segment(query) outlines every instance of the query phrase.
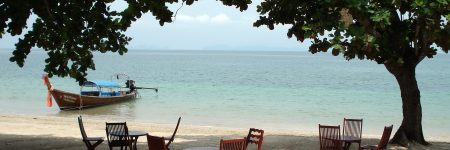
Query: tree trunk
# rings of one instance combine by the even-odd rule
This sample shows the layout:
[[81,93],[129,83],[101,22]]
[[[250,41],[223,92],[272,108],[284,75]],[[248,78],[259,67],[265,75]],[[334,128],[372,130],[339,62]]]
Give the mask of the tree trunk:
[[400,88],[402,101],[403,118],[402,123],[395,134],[390,143],[397,144],[408,147],[410,143],[416,143],[424,145],[429,145],[429,143],[425,141],[423,134],[422,127],[422,115],[420,99],[420,93],[415,76],[415,70],[417,63],[406,62],[402,65],[396,64],[385,64],[385,66],[389,72],[393,74],[397,80]]

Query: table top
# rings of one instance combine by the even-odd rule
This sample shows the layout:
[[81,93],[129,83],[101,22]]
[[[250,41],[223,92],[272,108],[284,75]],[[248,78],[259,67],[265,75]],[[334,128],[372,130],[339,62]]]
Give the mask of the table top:
[[128,132],[129,136],[143,136],[149,134],[147,132],[141,131],[130,131]]
[[[147,132],[141,131],[128,131],[128,136],[143,136],[148,134]],[[117,136],[122,136],[124,135],[123,132],[112,132],[109,134]]]
[[219,147],[192,147],[184,149],[185,150],[219,150]]

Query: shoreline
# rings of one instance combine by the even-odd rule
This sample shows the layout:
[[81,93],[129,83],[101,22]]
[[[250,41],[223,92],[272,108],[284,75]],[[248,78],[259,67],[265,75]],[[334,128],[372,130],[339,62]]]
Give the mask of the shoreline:
[[[42,149],[85,149],[84,144],[81,140],[81,136],[76,117],[65,117],[26,115],[8,115],[0,114],[0,144],[9,149],[36,149],[36,147],[42,147]],[[196,126],[184,124],[182,119],[175,140],[171,147],[175,150],[199,146],[210,146],[217,147],[220,139],[237,138],[244,137],[248,132],[248,128],[226,128],[207,126]],[[297,150],[298,149],[319,149],[319,144],[317,135],[310,135],[293,132],[265,130],[263,149]],[[137,130],[149,132],[149,134],[159,136],[170,136],[175,128],[176,122],[169,124],[146,123],[142,122],[127,121],[128,130]],[[106,120],[94,119],[88,116],[83,116],[84,125],[88,136],[101,136],[105,137],[105,124]],[[429,141],[433,144],[429,147],[413,145],[410,149],[450,149],[450,142],[443,142]],[[379,139],[369,138],[363,135],[362,144],[376,144]],[[138,141],[138,149],[147,149],[146,138],[141,137]],[[97,149],[107,149],[107,143],[105,140]],[[405,149],[407,148],[391,145],[389,149]],[[353,144],[352,149],[356,149],[356,144]],[[118,120],[108,120],[108,122],[114,122]]]

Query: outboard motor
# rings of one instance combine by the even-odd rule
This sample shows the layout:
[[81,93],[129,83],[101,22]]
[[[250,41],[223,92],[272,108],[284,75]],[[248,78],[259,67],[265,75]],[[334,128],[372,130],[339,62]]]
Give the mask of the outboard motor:
[[125,84],[127,89],[128,87],[130,90],[130,92],[134,92],[136,88],[136,86],[134,84],[135,81],[133,80],[127,80]]

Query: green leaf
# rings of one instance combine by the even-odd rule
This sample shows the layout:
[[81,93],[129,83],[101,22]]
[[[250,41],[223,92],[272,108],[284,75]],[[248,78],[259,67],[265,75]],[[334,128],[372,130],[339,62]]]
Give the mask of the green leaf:
[[343,51],[344,49],[344,47],[340,44],[335,44],[331,47],[334,49],[338,49],[336,50]]
[[416,7],[421,7],[425,6],[425,1],[423,0],[414,0],[414,2],[413,2]]
[[432,2],[429,4],[429,6],[434,7],[438,6],[437,5],[436,3]]
[[312,29],[311,27],[307,25],[303,25],[301,29],[305,31],[308,31]]
[[390,13],[388,10],[380,10],[378,11],[374,11],[374,16],[371,17],[372,21],[380,23],[382,25],[390,25],[390,23],[389,19],[391,14]]
[[365,37],[365,42],[370,43],[374,43],[375,41],[375,37],[371,35],[367,34],[365,35],[366,39]]
[[437,2],[443,5],[448,5],[450,2],[449,0],[436,0]]
[[365,33],[364,28],[360,26],[353,25],[349,26],[349,27],[347,31],[348,33],[354,36],[360,37],[364,35]]

